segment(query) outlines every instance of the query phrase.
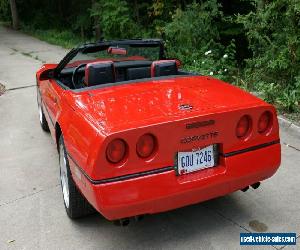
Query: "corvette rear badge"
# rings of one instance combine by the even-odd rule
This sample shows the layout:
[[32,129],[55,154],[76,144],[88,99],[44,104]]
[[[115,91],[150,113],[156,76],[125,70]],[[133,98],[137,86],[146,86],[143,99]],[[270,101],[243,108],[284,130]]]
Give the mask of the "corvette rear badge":
[[198,135],[188,136],[180,139],[180,143],[186,144],[184,143],[190,143],[196,141],[200,141],[209,139],[213,139],[217,137],[218,137],[219,133],[218,131],[214,131],[207,133]]
[[190,123],[186,124],[186,129],[198,128],[206,126],[214,125],[215,124],[215,120],[209,120],[205,121],[202,121]]

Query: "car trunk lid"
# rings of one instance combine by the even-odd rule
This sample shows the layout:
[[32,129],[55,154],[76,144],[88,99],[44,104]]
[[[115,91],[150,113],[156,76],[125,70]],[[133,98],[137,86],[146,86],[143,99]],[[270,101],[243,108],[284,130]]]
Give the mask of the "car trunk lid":
[[263,101],[236,87],[218,80],[208,77],[200,76],[172,78],[171,79],[153,80],[145,82],[126,84],[111,87],[107,87],[82,92],[90,97],[86,99],[79,96],[79,100],[78,105],[85,108],[92,117],[97,121],[103,132],[112,133],[117,131],[160,123],[174,121],[211,113],[233,110],[245,107],[260,105]]

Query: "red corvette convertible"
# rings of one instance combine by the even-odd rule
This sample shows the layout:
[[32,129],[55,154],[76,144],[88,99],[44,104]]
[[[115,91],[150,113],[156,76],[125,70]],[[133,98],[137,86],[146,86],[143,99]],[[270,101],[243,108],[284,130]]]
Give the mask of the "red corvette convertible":
[[64,204],[69,217],[76,218],[86,215],[96,210],[109,220],[121,220],[169,210],[207,200],[239,190],[247,190],[249,186],[257,188],[260,182],[272,176],[278,169],[281,159],[281,153],[277,115],[273,106],[238,88],[214,78],[195,74],[181,70],[179,60],[166,60],[162,41],[157,39],[137,39],[135,40],[105,41],[83,45],[70,51],[59,64],[45,64],[37,72],[37,94],[40,122],[43,130],[50,131],[59,152],[60,175]]

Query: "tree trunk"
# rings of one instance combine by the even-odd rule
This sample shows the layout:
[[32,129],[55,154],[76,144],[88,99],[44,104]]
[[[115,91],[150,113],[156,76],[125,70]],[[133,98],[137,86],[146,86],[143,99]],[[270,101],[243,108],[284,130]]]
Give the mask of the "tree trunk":
[[99,22],[99,18],[95,18],[95,36],[97,41],[101,40],[101,32]]
[[[99,18],[98,16],[94,16],[93,21],[95,32],[95,37],[98,42],[101,38],[101,31]],[[92,0],[92,9],[95,4],[95,0]]]
[[19,21],[17,9],[16,2],[16,0],[10,0],[10,4],[11,12],[12,17],[13,29],[17,30],[19,27]]
[[63,9],[64,11],[63,5],[63,1],[62,0],[58,0],[58,9],[60,20],[63,21],[64,17],[64,12]]
[[137,0],[134,0],[134,10],[137,23],[140,23],[139,9],[138,5]]
[[83,41],[85,36],[84,35],[84,29],[83,25],[80,25],[80,28],[81,38]]
[[184,10],[185,10],[186,6],[186,1],[185,0],[181,0],[181,9]]

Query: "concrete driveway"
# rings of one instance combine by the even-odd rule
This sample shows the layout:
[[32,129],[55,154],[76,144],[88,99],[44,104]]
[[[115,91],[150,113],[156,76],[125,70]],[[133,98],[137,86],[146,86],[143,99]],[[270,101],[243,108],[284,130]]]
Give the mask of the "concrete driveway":
[[[264,182],[258,190],[250,190],[245,193],[237,192],[227,196],[173,211],[145,217],[143,221],[131,224],[127,227],[117,227],[97,214],[72,222],[65,213],[59,183],[58,157],[55,146],[49,134],[42,132],[39,124],[36,101],[35,72],[43,61],[56,62],[66,53],[65,49],[45,43],[26,35],[0,27],[0,83],[5,83],[7,91],[0,98],[0,249],[223,249],[253,249],[249,247],[239,247],[239,232],[296,232],[299,238],[300,229],[300,142],[282,130],[282,166],[274,177]],[[276,249],[281,247],[266,246],[255,249]],[[288,246],[283,249],[297,249]]]

